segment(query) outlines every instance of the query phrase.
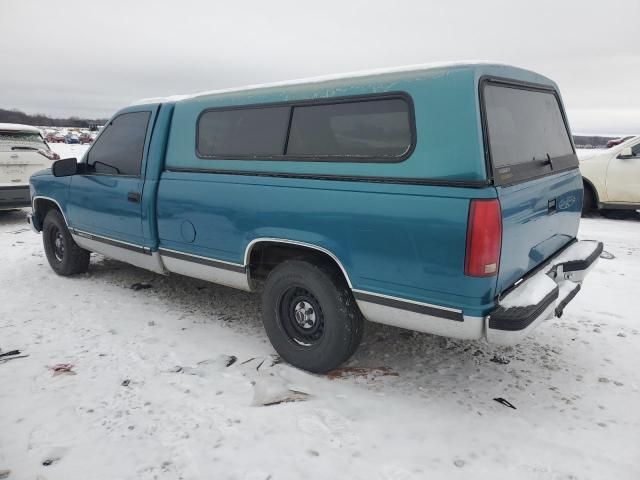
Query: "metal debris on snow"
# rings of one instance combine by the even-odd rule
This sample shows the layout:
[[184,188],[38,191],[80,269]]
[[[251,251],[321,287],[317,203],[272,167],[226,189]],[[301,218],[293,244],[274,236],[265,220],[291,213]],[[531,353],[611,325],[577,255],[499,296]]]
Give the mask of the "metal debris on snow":
[[516,409],[516,407],[508,401],[505,399],[501,397],[497,397],[499,398],[494,398],[493,400],[507,407],[514,409]]
[[65,363],[61,363],[53,366],[54,367],[49,367],[52,372],[53,372],[52,376],[55,376],[63,374],[71,375],[75,375],[77,373],[76,372],[72,370],[75,366],[73,364]]

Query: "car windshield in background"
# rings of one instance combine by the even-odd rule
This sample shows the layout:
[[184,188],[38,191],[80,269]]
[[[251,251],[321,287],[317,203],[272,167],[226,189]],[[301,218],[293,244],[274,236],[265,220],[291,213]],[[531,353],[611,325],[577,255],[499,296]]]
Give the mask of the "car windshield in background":
[[0,131],[0,147],[3,151],[15,149],[19,149],[22,147],[31,149],[32,148],[36,149],[47,148],[45,143],[40,134],[36,132],[14,131]]
[[490,154],[496,181],[501,184],[512,183],[540,176],[555,171],[576,167],[578,164],[556,94],[551,91],[529,89],[510,85],[487,82],[484,87],[483,95]]

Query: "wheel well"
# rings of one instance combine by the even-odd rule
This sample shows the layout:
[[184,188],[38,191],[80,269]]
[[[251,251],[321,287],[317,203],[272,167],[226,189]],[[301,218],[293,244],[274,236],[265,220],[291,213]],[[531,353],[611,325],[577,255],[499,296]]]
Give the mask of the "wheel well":
[[270,241],[265,241],[257,243],[251,247],[248,257],[248,262],[249,274],[252,281],[256,280],[263,281],[275,267],[285,261],[293,259],[300,259],[328,269],[336,274],[345,281],[346,285],[351,285],[344,269],[337,259],[328,253],[310,246],[293,244],[284,242]]
[[590,181],[583,177],[583,188],[591,193],[594,203],[594,208],[598,208],[597,207],[599,203],[599,200],[597,191],[593,185]]
[[42,198],[37,198],[34,202],[34,213],[37,213],[37,217],[38,225],[35,226],[40,230],[41,230],[45,218],[49,211],[53,209],[60,211],[60,210],[57,204],[51,200]]

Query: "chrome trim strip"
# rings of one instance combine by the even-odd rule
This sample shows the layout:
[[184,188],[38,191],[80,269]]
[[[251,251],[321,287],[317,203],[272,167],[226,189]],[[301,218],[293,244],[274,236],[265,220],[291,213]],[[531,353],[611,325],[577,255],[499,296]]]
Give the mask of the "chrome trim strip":
[[116,246],[126,245],[128,247],[119,247],[121,248],[125,248],[138,250],[145,254],[151,254],[151,248],[143,246],[100,235],[88,232],[74,228],[70,228],[70,230],[73,234],[92,240],[109,244]]
[[237,263],[220,260],[215,258],[202,256],[182,251],[179,251],[162,247],[159,248],[160,253],[164,252],[168,252],[184,256],[192,257],[196,258],[215,263],[227,264],[228,265],[239,268],[243,269],[247,266]]
[[99,253],[107,257],[162,274],[166,274],[166,270],[162,262],[160,255],[156,252],[143,253],[140,249],[126,248],[114,244],[75,234],[71,233],[73,239],[80,247],[93,252]]
[[203,280],[247,291],[252,291],[246,272],[235,271],[227,268],[220,268],[201,262],[197,262],[160,254],[160,257],[166,269],[171,272]]
[[330,251],[322,247],[312,244],[304,242],[270,237],[260,237],[250,241],[245,250],[244,261],[244,266],[248,266],[251,251],[255,244],[262,242],[269,242],[289,244],[315,249],[328,255],[335,261],[341,270],[345,278],[350,289],[353,289],[352,284],[345,268],[336,256]]
[[430,308],[456,313],[462,314],[462,309],[457,309],[416,301],[398,297],[357,289],[353,289],[353,293],[360,293],[366,295],[376,296],[391,300],[405,303],[409,303],[420,306]]
[[363,315],[369,321],[420,332],[461,339],[475,340],[483,338],[485,334],[485,319],[481,317],[463,316],[461,321],[448,321],[442,317],[403,309],[392,306],[357,299],[356,301]]

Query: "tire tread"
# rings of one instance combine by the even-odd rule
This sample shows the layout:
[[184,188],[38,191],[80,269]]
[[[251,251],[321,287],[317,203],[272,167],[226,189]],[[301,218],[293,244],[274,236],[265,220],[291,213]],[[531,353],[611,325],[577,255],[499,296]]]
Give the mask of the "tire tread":
[[[52,209],[47,214],[44,220],[42,232],[45,252],[50,265],[57,274],[63,276],[67,276],[84,273],[88,270],[90,259],[90,252],[78,246],[72,238],[61,213],[56,209]],[[64,257],[62,262],[58,261],[53,252],[53,246],[49,244],[49,238],[48,231],[52,225],[56,226],[62,232],[65,239],[65,250]]]
[[[302,259],[293,259],[284,262],[272,270],[266,280],[263,295],[263,323],[273,346],[284,359],[295,366],[316,373],[325,373],[336,368],[350,358],[359,346],[363,332],[363,317],[347,284],[340,272],[325,265],[309,262]],[[333,328],[336,333],[326,339],[324,344],[317,350],[305,350],[294,346],[281,330],[278,324],[277,316],[279,293],[288,282],[305,283],[314,286],[309,288],[320,302],[319,297],[324,297],[326,303],[322,307],[335,312],[335,318],[324,318],[328,328]]]

